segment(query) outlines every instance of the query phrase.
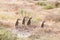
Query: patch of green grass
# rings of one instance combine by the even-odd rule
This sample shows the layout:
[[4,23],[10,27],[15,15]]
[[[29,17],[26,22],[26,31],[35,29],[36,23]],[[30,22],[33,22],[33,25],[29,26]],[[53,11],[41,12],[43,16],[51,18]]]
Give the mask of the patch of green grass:
[[60,6],[60,4],[56,3],[58,4],[52,4],[45,2],[37,2],[36,5],[43,6],[44,9],[52,9]]
[[17,40],[17,37],[9,31],[4,28],[0,28],[0,40]]
[[48,5],[44,6],[44,9],[51,9],[55,8],[55,6],[51,4],[46,4]]
[[35,4],[42,6],[46,6],[46,3],[44,2],[38,2]]

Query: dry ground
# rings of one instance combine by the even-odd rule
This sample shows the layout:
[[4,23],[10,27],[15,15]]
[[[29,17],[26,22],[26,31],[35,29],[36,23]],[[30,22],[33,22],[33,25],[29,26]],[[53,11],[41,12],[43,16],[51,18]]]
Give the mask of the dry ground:
[[[55,7],[53,8],[52,6],[52,9],[44,9],[44,6],[38,5],[35,3],[40,2],[42,1],[38,0],[40,1],[28,0],[10,0],[12,1],[8,0],[0,0],[0,25],[6,28],[10,29],[14,29],[14,27],[15,23],[18,18],[21,19],[19,22],[21,26],[22,24],[21,25],[23,17],[26,16],[28,20],[29,17],[32,17],[32,25],[36,26],[35,30],[33,27],[34,31],[31,30],[30,34],[31,32],[31,35],[25,38],[21,38],[17,40],[60,40],[60,7]],[[40,27],[43,20],[45,20],[45,23],[44,28],[42,28]],[[56,5],[54,3],[56,2],[52,1],[52,4]],[[49,1],[44,1],[50,3],[50,1],[48,0]],[[27,27],[30,28],[34,26],[29,26],[31,27]],[[47,6],[46,8],[48,8]],[[49,5],[49,7],[50,7],[50,6]],[[26,19],[26,21],[27,21],[27,20]],[[27,26],[27,25],[26,24],[26,26]],[[23,28],[23,27],[22,26],[22,28]]]

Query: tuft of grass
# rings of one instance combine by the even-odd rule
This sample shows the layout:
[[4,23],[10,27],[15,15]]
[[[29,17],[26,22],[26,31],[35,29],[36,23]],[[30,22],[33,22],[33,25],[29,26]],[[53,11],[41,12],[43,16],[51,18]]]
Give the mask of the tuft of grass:
[[23,9],[19,9],[18,12],[21,16],[25,16],[28,17],[33,16],[30,14],[33,14],[29,11],[27,11]]
[[46,6],[46,3],[44,2],[37,2],[36,5],[45,6]]

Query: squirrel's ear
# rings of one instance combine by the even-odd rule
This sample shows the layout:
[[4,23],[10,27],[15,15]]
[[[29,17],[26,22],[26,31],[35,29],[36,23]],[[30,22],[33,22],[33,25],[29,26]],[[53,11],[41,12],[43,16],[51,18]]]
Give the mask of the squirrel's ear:
[[17,20],[22,20],[18,18]]

